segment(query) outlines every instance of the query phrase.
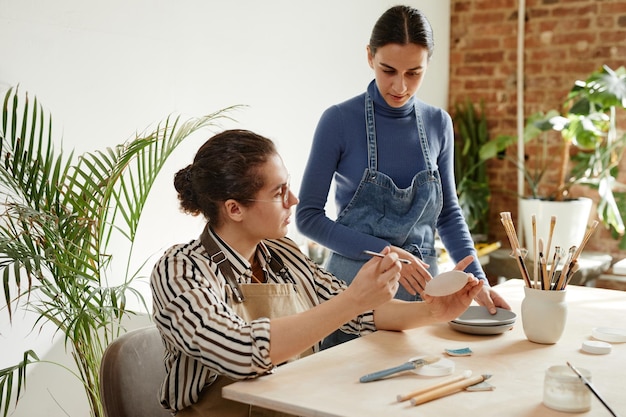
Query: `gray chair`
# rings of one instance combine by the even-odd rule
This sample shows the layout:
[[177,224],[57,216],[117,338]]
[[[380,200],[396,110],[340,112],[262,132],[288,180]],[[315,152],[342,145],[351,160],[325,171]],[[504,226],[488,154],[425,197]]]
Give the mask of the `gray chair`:
[[160,406],[158,399],[158,390],[165,377],[165,371],[163,363],[164,350],[160,335],[155,326],[150,326],[128,332],[115,340],[107,347],[103,355],[100,370],[100,393],[106,417],[172,417],[171,413]]

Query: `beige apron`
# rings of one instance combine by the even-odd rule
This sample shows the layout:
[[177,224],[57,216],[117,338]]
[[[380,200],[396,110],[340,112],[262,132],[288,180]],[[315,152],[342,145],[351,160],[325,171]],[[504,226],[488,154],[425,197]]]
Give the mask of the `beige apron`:
[[[243,297],[243,302],[237,302],[237,298],[230,284],[226,286],[227,299],[231,301],[230,305],[237,314],[248,322],[262,317],[275,318],[296,314],[309,309],[302,295],[296,291],[294,285],[290,283],[278,284],[262,284],[236,284],[234,291],[239,292]],[[221,391],[223,387],[236,381],[225,376],[218,376],[215,382],[203,390],[198,402],[176,413],[176,417],[292,417],[292,415],[256,407],[222,398]],[[215,256],[216,245],[205,230],[202,236],[202,242],[210,255]],[[313,352],[312,347],[291,360],[297,359]]]

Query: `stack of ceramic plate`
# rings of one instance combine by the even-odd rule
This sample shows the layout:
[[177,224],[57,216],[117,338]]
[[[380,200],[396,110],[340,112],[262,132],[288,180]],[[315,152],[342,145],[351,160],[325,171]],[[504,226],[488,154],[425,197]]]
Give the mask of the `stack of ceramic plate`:
[[498,308],[495,315],[490,314],[486,307],[480,306],[470,306],[463,314],[456,319],[449,322],[449,325],[456,330],[464,333],[484,335],[490,335],[499,334],[509,330],[513,327],[516,319],[516,314],[509,310]]

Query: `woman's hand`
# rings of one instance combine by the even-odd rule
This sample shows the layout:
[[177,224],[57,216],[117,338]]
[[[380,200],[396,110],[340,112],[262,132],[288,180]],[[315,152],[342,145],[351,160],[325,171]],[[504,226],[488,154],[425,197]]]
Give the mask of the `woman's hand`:
[[431,280],[432,276],[428,271],[429,265],[409,252],[401,248],[394,246],[390,246],[391,252],[397,254],[399,258],[407,259],[411,261],[411,264],[403,264],[399,283],[412,295],[420,294],[421,297],[427,282]]
[[484,281],[476,278],[471,274],[468,274],[468,281],[462,289],[450,295],[446,296],[436,297],[425,294],[422,295],[424,302],[430,305],[430,314],[435,321],[441,321],[446,322],[454,319],[461,315],[470,305],[474,299],[483,288]]
[[469,265],[473,262],[474,258],[472,255],[468,255],[460,261],[455,265],[454,270],[464,271]]
[[497,311],[497,307],[502,308],[507,310],[511,310],[511,308],[507,302],[498,293],[488,286],[484,286],[481,291],[476,297],[478,304],[486,307],[491,314],[495,314]]
[[[491,287],[485,283],[480,291],[475,298],[478,304],[486,307],[491,314],[496,314],[497,310],[497,307],[509,310],[512,309],[507,302],[495,291]],[[463,271],[466,267],[470,265],[473,260],[473,256],[468,256],[458,263],[454,269]]]
[[[507,302],[495,291],[488,285],[485,284],[475,298],[478,304],[486,307],[491,314],[496,314],[497,310],[497,307],[511,310],[511,308]],[[468,256],[458,263],[454,269],[463,271],[473,260],[473,256]]]
[[393,254],[387,246],[381,253],[385,255],[384,258],[374,257],[363,265],[348,288],[345,292],[350,294],[354,302],[361,306],[361,311],[373,309],[390,300],[394,297],[398,289],[401,272],[403,267],[399,260],[398,255],[394,253]]

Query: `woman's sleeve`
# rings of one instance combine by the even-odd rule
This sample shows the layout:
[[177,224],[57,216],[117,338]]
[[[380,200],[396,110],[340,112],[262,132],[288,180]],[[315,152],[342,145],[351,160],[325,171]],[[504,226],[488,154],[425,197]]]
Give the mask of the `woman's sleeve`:
[[316,242],[344,256],[355,259],[368,259],[361,253],[365,249],[380,251],[390,244],[384,240],[354,230],[338,223],[328,217],[325,210],[331,184],[347,144],[340,110],[335,106],[326,110],[322,116],[315,132],[311,149],[302,180],[298,204],[296,210],[296,225],[302,234]]
[[219,295],[216,273],[206,263],[202,263],[192,257],[179,254],[173,256],[171,252],[163,257],[154,268],[151,279],[154,307],[154,319],[162,334],[176,349],[217,373],[227,375],[235,379],[251,378],[267,372],[273,368],[269,355],[270,337],[270,323],[268,319],[259,319],[248,323],[236,315]]
[[[331,298],[347,288],[347,284],[310,260],[309,267],[313,270],[314,274],[318,297],[322,302]],[[341,330],[349,334],[365,335],[376,331],[374,320],[374,313],[372,309],[357,316],[350,321],[341,326]]]
[[[268,241],[274,250],[276,250],[281,258],[288,263],[289,268],[294,275],[298,286],[308,300],[311,308],[329,300],[347,289],[347,283],[327,271],[301,252],[297,245],[290,239],[285,237],[276,241]],[[359,315],[341,327],[345,332],[363,335],[375,331],[374,316],[373,311],[369,310]]]
[[438,136],[442,140],[438,163],[442,183],[443,199],[443,207],[437,223],[437,229],[443,244],[453,260],[457,262],[469,255],[474,255],[475,259],[465,271],[473,273],[475,277],[486,280],[486,276],[476,256],[475,247],[461,209],[456,192],[456,183],[454,175],[454,137],[452,121],[448,113],[441,111],[441,131]]

